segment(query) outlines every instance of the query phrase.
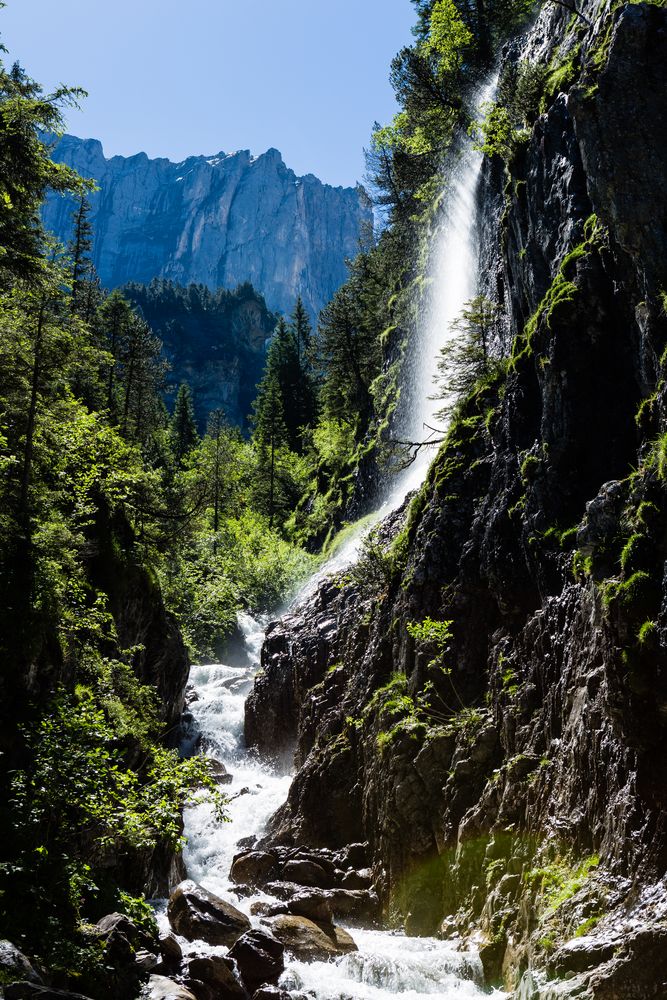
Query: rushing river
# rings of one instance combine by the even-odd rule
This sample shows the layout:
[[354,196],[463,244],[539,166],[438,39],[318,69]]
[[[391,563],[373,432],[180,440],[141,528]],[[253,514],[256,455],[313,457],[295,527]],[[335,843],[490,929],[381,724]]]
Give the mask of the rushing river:
[[[191,693],[192,735],[201,732],[205,753],[223,763],[233,777],[225,789],[230,798],[229,823],[216,823],[211,806],[200,804],[185,810],[185,857],[188,876],[249,914],[252,902],[270,898],[264,895],[237,897],[229,876],[232,860],[244,838],[261,835],[266,821],[286,798],[291,776],[277,773],[245,748],[243,736],[244,704],[258,666],[264,625],[244,615],[239,619],[249,654],[245,663],[193,666],[190,677]],[[303,963],[288,959],[279,985],[296,996],[307,995],[318,1000],[366,1000],[398,996],[406,1000],[423,996],[453,1000],[483,996],[481,963],[474,953],[457,950],[452,944],[429,938],[410,938],[397,933],[351,927],[350,932],[360,950],[332,962]],[[179,940],[185,954],[225,953],[227,949]],[[251,918],[258,926],[262,918]]]

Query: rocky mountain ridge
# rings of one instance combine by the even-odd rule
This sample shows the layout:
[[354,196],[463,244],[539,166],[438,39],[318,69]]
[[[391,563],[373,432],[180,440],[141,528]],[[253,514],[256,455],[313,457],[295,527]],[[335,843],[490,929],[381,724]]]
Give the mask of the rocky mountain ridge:
[[[299,177],[284,164],[279,150],[271,149],[256,158],[247,150],[210,156],[193,156],[177,164],[165,159],[151,159],[144,153],[106,158],[100,141],[65,135],[55,143],[53,158],[94,179],[98,189],[90,195],[94,233],[93,261],[103,284],[111,289],[132,282],[147,284],[157,276],[181,284],[202,283],[214,290],[250,282],[265,295],[269,308],[289,312],[299,294],[314,318],[346,278],[345,259],[355,256],[362,231],[372,220],[371,206],[362,188],[331,187],[310,174]],[[72,233],[72,201],[51,193],[43,209],[44,225],[65,243]]]
[[262,669],[245,712],[248,744],[279,759],[296,747],[297,772],[286,804],[274,817],[266,844],[340,849],[352,842],[369,841],[374,883],[386,918],[404,922],[408,932],[478,940],[488,984],[504,984],[518,1000],[645,1000],[667,996],[665,795],[667,675],[665,562],[667,539],[665,364],[667,267],[666,10],[652,4],[611,4],[589,0],[578,15],[552,4],[544,8],[531,31],[503,53],[503,72],[527,62],[547,66],[539,115],[504,165],[497,155],[486,161],[481,197],[483,291],[503,307],[494,340],[504,362],[498,373],[465,401],[419,495],[385,528],[384,554],[346,580],[324,582],[308,602],[268,629]]

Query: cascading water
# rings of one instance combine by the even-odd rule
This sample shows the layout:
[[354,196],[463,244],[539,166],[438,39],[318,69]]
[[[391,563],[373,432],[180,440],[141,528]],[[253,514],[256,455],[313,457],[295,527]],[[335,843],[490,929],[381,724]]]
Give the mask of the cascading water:
[[[228,877],[234,855],[263,833],[267,820],[286,799],[291,776],[281,774],[246,750],[243,738],[244,703],[258,668],[264,625],[243,614],[238,621],[246,641],[247,654],[242,662],[192,667],[191,678],[192,737],[201,734],[203,750],[230,770],[228,823],[217,823],[211,807],[203,803],[186,809],[184,858],[189,876],[209,890],[228,898],[236,892]],[[443,1000],[483,995],[481,963],[475,954],[459,950],[453,944],[433,939],[411,938],[395,933],[355,928],[351,931],[359,949],[333,963],[288,961],[280,986],[295,996],[331,1000],[373,1000],[396,995],[408,1000],[426,995]],[[419,351],[414,352],[408,383],[409,413],[401,432],[415,441],[425,440],[438,407],[432,399],[437,356],[464,304],[476,294],[478,253],[476,215],[477,194],[482,158],[466,137],[459,147],[453,181],[443,201],[442,221],[434,238],[431,273]],[[397,507],[425,478],[430,456],[427,449],[421,449],[414,463],[388,487],[383,504],[353,531],[334,557],[299,594],[301,600],[323,577],[344,568],[355,560],[364,534],[383,516]],[[184,955],[227,951],[180,939]],[[269,898],[264,894],[234,898],[235,905],[250,915],[252,902]],[[476,111],[493,95],[495,80],[480,89],[474,102]],[[163,908],[159,919],[166,922]]]
[[[440,405],[433,399],[438,359],[441,349],[454,334],[454,325],[464,306],[479,293],[479,236],[477,198],[483,157],[467,134],[462,136],[451,152],[445,172],[450,176],[450,187],[444,191],[436,229],[431,242],[428,286],[420,303],[419,346],[408,353],[403,390],[409,399],[398,434],[402,439],[417,443],[443,439],[446,428],[435,419]],[[408,494],[420,487],[426,476],[434,451],[427,445],[419,450],[410,466],[387,482],[378,508],[358,523],[334,555],[297,595],[295,604],[312,592],[323,577],[338,572],[356,561],[365,535],[384,517],[401,506]],[[472,119],[477,120],[496,91],[498,77],[496,73],[476,90],[470,103]]]
[[[420,306],[422,319],[419,325],[419,346],[408,357],[408,368],[403,391],[408,393],[409,403],[399,434],[414,443],[442,439],[445,427],[435,419],[440,405],[433,400],[438,357],[441,349],[454,333],[453,325],[465,305],[479,293],[479,233],[477,211],[477,198],[483,157],[466,134],[452,152],[447,172],[451,174],[450,186],[443,194],[443,202],[438,224],[431,246],[428,287]],[[418,488],[424,480],[433,454],[431,448],[425,447],[418,452],[414,462],[389,488],[385,506],[390,510],[399,506],[410,492]],[[485,104],[493,98],[497,84],[496,75],[481,86],[474,96],[472,118],[478,118]]]

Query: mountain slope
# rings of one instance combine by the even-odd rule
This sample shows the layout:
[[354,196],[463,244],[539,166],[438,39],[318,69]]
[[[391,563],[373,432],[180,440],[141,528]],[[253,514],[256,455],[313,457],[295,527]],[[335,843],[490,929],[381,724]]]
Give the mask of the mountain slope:
[[[76,168],[83,176],[94,178],[99,188],[90,198],[95,236],[93,259],[104,286],[115,287],[131,282],[148,283],[155,277],[165,277],[181,284],[202,283],[213,289],[231,287],[249,281],[265,295],[269,308],[290,311],[299,293],[313,316],[323,307],[346,277],[345,259],[354,256],[363,225],[372,219],[364,190],[327,186],[310,174],[298,178],[274,148],[255,158],[247,150],[210,157],[194,156],[178,164],[144,155],[105,158],[100,141],[64,135],[55,146],[53,159]],[[43,210],[43,222],[62,242],[70,238],[72,202],[51,193]]]

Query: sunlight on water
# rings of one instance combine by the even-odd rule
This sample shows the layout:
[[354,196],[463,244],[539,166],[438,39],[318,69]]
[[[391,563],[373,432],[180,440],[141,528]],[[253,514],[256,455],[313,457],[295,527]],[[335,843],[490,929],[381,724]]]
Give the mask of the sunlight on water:
[[407,1000],[423,996],[435,998],[472,998],[490,994],[483,992],[481,963],[476,955],[457,951],[450,945],[434,939],[412,938],[386,932],[353,929],[352,933],[359,948],[358,952],[346,956],[334,964],[289,962],[280,984],[291,990],[305,991],[321,1000],[373,1000],[389,996],[399,996]]

